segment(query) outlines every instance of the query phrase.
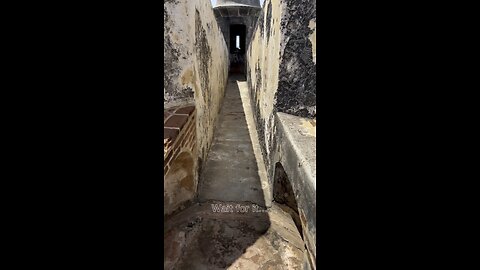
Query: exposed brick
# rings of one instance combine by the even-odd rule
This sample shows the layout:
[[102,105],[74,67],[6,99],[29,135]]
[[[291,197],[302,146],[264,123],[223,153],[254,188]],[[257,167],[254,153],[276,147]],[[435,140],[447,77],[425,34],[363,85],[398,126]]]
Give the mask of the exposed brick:
[[191,148],[189,146],[190,142],[191,141],[186,140],[184,146],[186,148]]
[[196,138],[190,137],[192,138],[189,138],[187,145],[190,147],[195,139]]
[[168,111],[164,111],[164,123],[166,119],[171,115]]
[[189,124],[188,129],[189,130],[195,129],[195,124],[192,120]]
[[169,164],[170,161],[174,159],[176,152],[177,150],[178,152],[178,147],[177,149],[173,148],[169,151],[169,152],[167,156],[164,160],[164,166],[168,164]]
[[195,135],[195,131],[196,130],[192,129],[190,131],[189,129],[188,137],[190,138],[194,138],[196,134]]
[[188,133],[187,135],[186,133],[185,140],[187,143],[191,140],[192,136],[191,133]]
[[195,110],[195,106],[186,106],[188,107],[184,107],[179,109],[174,113],[179,114],[189,114],[189,115]]
[[182,147],[177,147],[174,151],[174,156],[173,154],[172,160],[175,160],[180,152],[181,148]]
[[181,147],[184,147],[185,146],[187,142],[187,138],[184,138],[181,143]]
[[186,144],[185,148],[189,150],[190,152],[191,150],[191,143],[190,142]]
[[194,138],[190,138],[187,144],[187,147],[192,148],[193,142],[194,144]]
[[195,140],[192,140],[188,142],[188,148],[189,146],[192,150],[195,144]]
[[172,143],[171,139],[164,139],[164,157],[171,148],[172,147]]
[[171,158],[173,154],[173,151],[170,151],[170,152],[164,160],[164,167],[166,167],[168,165]]
[[189,134],[190,136],[190,130],[192,129],[187,129],[189,128],[185,129],[184,130],[184,137],[187,138],[188,138]]
[[178,108],[179,107],[172,107],[174,108],[170,108],[166,110],[169,114],[174,114],[175,112]]
[[182,130],[183,130],[183,134],[184,134],[188,133],[189,127],[189,123],[187,122],[185,126],[184,126]]
[[188,116],[184,115],[174,115],[170,117],[164,125],[166,127],[176,127],[181,129],[185,124],[188,118]]
[[193,122],[191,117],[189,117],[188,122],[189,127],[192,123]]
[[179,133],[181,134],[177,137],[177,139],[174,145],[174,148],[180,147],[182,144],[182,143],[185,139],[185,130],[183,130]]
[[169,138],[173,141],[175,141],[175,140],[179,133],[179,130],[177,129],[172,129],[164,128],[164,139]]
[[194,128],[191,124],[190,126],[187,130],[187,134],[189,135],[193,132],[191,131],[194,130]]
[[190,141],[188,140],[186,140],[184,147],[186,148],[190,148],[190,147],[189,144],[190,146]]

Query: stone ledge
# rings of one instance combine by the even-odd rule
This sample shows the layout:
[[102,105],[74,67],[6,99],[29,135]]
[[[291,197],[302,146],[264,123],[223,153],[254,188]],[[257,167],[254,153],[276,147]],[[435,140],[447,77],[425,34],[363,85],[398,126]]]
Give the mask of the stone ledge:
[[316,250],[316,152],[316,121],[308,118],[304,118],[284,113],[276,113],[276,130],[277,146],[273,160],[273,164],[280,163],[284,169],[291,183],[298,206],[302,227],[304,239],[312,262],[315,262]]
[[296,158],[298,161],[298,167],[302,168],[307,179],[314,189],[316,189],[316,121],[308,118],[304,118],[284,113],[277,113],[278,124],[285,136],[289,145],[295,154]]

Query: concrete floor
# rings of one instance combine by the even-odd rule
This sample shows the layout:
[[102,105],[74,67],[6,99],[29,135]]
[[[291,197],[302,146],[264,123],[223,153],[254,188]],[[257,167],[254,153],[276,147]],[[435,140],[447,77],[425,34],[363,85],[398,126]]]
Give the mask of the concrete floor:
[[229,80],[215,133],[214,141],[210,150],[200,179],[198,202],[165,221],[164,234],[164,246],[165,250],[164,269],[193,270],[240,269],[250,270],[259,269],[307,269],[305,245],[293,220],[285,206],[272,202],[250,104],[248,89],[243,76],[231,76]]
[[264,164],[260,149],[249,98],[248,88],[243,75],[230,76],[214,136],[214,140],[206,161],[204,170],[199,182],[199,202],[205,202],[211,200],[245,202],[251,202],[263,206],[269,207],[272,200],[268,186]]

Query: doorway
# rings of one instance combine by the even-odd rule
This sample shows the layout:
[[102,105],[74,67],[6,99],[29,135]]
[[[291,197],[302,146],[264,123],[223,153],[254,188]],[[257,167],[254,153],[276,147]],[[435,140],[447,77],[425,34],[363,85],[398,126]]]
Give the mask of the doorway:
[[245,63],[246,41],[246,26],[242,24],[231,24],[230,27],[230,73],[245,73]]

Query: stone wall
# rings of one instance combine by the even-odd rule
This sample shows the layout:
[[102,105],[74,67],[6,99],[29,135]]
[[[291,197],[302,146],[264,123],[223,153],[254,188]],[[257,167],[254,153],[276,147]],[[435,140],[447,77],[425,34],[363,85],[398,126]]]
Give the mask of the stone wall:
[[[298,204],[304,239],[310,255],[309,259],[311,267],[315,268],[314,261],[316,254],[315,240],[316,236],[316,217],[314,212],[316,207],[315,190],[316,172],[315,161],[315,140],[316,134],[310,130],[315,130],[316,102],[316,6],[315,0],[265,0],[264,4],[247,51],[247,80],[250,92],[255,121],[257,126],[259,140],[266,167],[270,186],[274,185],[275,168],[278,163],[282,165],[291,182],[294,194]],[[300,149],[306,153],[301,153]]]
[[303,117],[312,118],[316,116],[316,31],[316,15],[315,11],[316,5],[314,0],[266,0],[259,18],[250,44],[247,51],[247,79],[251,95],[255,118],[259,134],[259,138],[268,169],[272,167],[272,152],[276,145],[275,132],[275,112],[282,112]]
[[164,105],[166,109],[178,106],[184,106],[188,104],[195,104],[196,145],[197,149],[195,160],[196,172],[200,169],[213,139],[214,126],[217,119],[226,86],[228,74],[228,53],[225,41],[215,18],[210,1],[174,0],[164,0]]

